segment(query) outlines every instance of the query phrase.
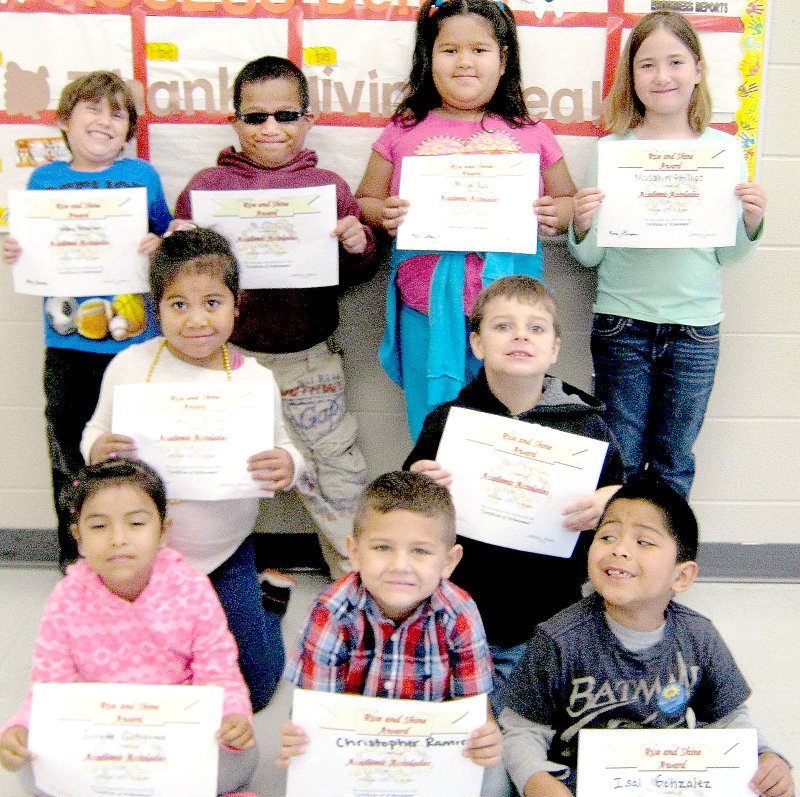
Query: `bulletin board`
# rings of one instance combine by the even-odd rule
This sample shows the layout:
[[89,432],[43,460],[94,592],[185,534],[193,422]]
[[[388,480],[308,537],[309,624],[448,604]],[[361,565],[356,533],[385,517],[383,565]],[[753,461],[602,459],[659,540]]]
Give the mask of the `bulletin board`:
[[[313,110],[320,115],[307,143],[319,152],[321,165],[341,173],[354,186],[359,181],[373,142],[391,114],[409,71],[417,7],[407,0],[8,0],[0,3],[0,79],[3,85],[0,110],[0,232],[7,224],[7,190],[25,187],[31,168],[68,155],[54,122],[54,112],[62,86],[81,74],[98,68],[116,71],[132,85],[141,113],[139,131],[129,153],[150,160],[162,176],[170,204],[194,172],[215,162],[219,149],[236,142],[229,121],[234,76],[247,61],[266,54],[283,55],[300,65],[308,77]],[[630,31],[644,12],[668,8],[686,13],[701,34],[714,104],[713,125],[740,137],[752,176],[758,155],[760,105],[768,0],[509,0],[519,26],[524,92],[530,112],[545,119],[559,138],[574,179],[579,185],[595,139],[604,132],[598,126],[602,99],[610,87],[619,54]]]

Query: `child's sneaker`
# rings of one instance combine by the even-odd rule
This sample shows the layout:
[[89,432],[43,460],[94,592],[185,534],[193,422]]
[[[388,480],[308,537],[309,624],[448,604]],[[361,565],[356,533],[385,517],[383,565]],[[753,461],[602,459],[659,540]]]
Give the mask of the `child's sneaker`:
[[262,604],[265,610],[270,611],[282,616],[286,613],[292,587],[296,585],[296,579],[290,575],[276,570],[268,569],[259,574],[262,596]]

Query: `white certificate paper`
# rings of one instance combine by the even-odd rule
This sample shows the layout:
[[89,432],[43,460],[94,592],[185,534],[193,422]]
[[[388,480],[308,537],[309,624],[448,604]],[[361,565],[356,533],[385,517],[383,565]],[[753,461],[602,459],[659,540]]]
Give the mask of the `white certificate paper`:
[[605,196],[598,213],[598,245],[635,248],[683,248],[731,246],[735,244],[740,207],[734,192],[735,185],[741,182],[741,151],[733,138],[730,143],[718,140],[601,141],[598,145],[598,184]]
[[472,154],[462,155],[403,157],[399,195],[410,202],[406,217],[398,229],[397,247],[406,250],[485,251],[534,254],[537,250],[537,220],[532,206],[539,193],[539,154],[492,155]]
[[291,720],[306,732],[310,740],[306,752],[292,760],[289,767],[286,797],[310,797],[323,794],[327,797],[427,797],[443,795],[450,797],[479,797],[484,769],[462,755],[468,734],[485,723],[487,716],[487,696],[481,695],[439,703],[409,700],[395,700],[295,689]]
[[339,281],[338,262],[338,240],[332,233],[337,223],[336,190],[334,184],[304,188],[249,191],[191,191],[192,219],[201,225],[213,228],[229,239],[239,262],[241,287],[246,289],[269,288],[304,288],[337,285]]
[[14,288],[17,293],[47,296],[90,296],[125,293],[143,293],[148,291],[148,259],[138,252],[139,244],[148,231],[147,190],[143,188],[110,189],[9,191],[9,233],[20,241],[22,253],[13,267]]
[[562,509],[576,500],[593,493],[596,488],[608,445],[604,442],[534,424],[453,406],[449,412],[436,458],[443,467],[451,471],[453,480],[450,490],[455,505],[458,535],[499,546],[561,557],[570,557],[579,535],[563,528]]
[[757,768],[757,733],[755,729],[684,729],[662,730],[630,729],[619,730],[589,729],[579,731],[577,777],[577,797],[687,797],[692,794],[707,797],[754,797],[748,785]]
[[153,383],[115,386],[111,431],[132,437],[136,443],[138,456],[158,471],[165,483],[169,498],[188,500],[217,500],[253,497],[267,497],[272,494],[262,490],[247,470],[247,459],[252,455],[273,448],[274,389],[272,380],[233,382]]
[[34,755],[33,768],[36,787],[55,797],[86,797],[91,794],[109,797],[175,797],[180,794],[195,797],[215,797],[217,791],[218,743],[215,736],[221,724],[224,690],[215,686],[130,685],[85,683],[42,683],[34,685],[28,746]]

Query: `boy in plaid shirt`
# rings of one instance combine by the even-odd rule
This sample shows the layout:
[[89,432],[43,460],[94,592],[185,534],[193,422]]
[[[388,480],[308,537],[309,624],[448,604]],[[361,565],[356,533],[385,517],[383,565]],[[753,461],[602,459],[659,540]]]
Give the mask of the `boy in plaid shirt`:
[[[490,692],[492,685],[492,665],[480,616],[470,596],[447,579],[463,555],[455,535],[455,511],[448,491],[423,474],[393,471],[374,480],[365,490],[356,507],[353,537],[347,538],[348,553],[355,569],[319,596],[289,660],[284,676],[301,688],[388,698],[438,701]],[[473,733],[466,745],[466,755],[479,765],[492,768],[501,761],[501,737],[492,718]],[[302,754],[310,741],[301,729],[289,721],[283,725],[279,763],[286,766],[292,756]]]

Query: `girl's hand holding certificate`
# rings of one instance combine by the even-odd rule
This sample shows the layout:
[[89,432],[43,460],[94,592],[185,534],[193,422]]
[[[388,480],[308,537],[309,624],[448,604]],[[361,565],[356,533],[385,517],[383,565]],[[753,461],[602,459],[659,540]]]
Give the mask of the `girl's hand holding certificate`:
[[134,440],[128,436],[111,432],[107,432],[100,435],[92,446],[89,457],[89,464],[94,465],[114,457],[123,457],[129,459],[136,459],[136,446]]
[[269,493],[285,489],[292,483],[294,472],[294,465],[290,454],[283,448],[274,448],[267,451],[263,451],[248,458],[248,469],[254,480],[261,483],[261,489]]
[[[533,204],[534,211],[536,215],[540,234],[546,236],[554,236],[563,230],[563,225],[560,220],[559,207],[556,199],[549,196],[541,196]],[[567,202],[571,207],[571,198],[567,198]]]
[[409,206],[409,202],[397,196],[391,196],[384,199],[380,211],[380,222],[385,231],[391,235],[395,236],[399,227],[402,223],[408,211]]
[[604,198],[603,192],[599,188],[593,187],[582,189],[576,193],[573,199],[573,228],[575,233],[576,239],[580,242],[591,228],[596,212]]
[[766,193],[758,183],[748,182],[739,184],[735,188],[736,197],[741,201],[743,209],[743,220],[748,236],[752,239],[757,232],[763,221],[767,202]]
[[232,714],[223,717],[220,728],[217,734],[217,738],[220,744],[236,750],[244,750],[252,748],[255,744],[254,732],[251,723],[245,715],[239,714]]
[[10,772],[16,772],[33,760],[33,756],[28,747],[28,728],[16,725],[8,728],[0,739],[0,765]]

